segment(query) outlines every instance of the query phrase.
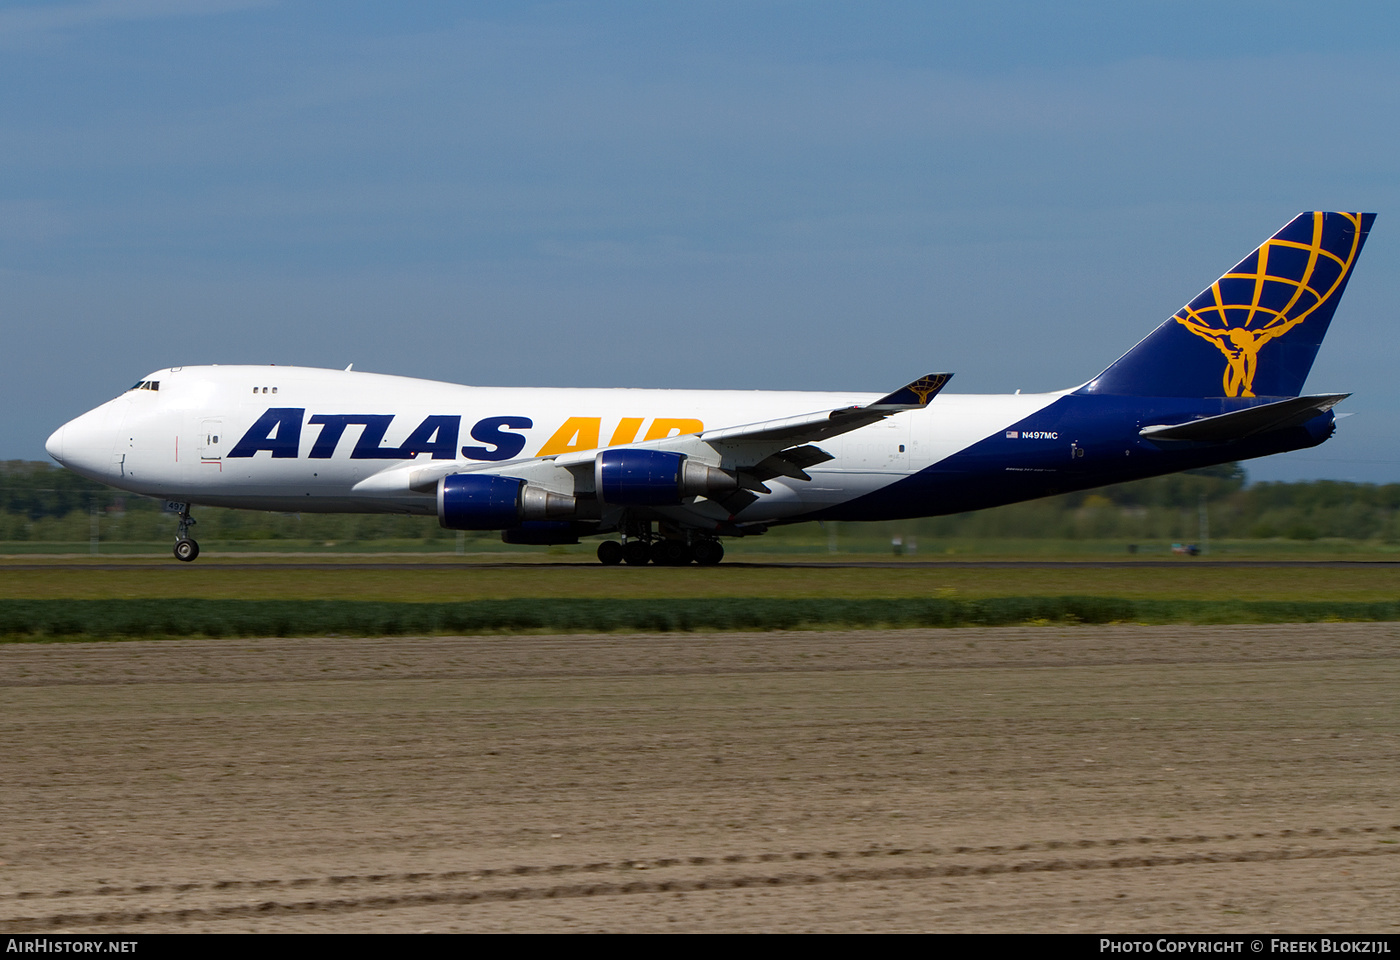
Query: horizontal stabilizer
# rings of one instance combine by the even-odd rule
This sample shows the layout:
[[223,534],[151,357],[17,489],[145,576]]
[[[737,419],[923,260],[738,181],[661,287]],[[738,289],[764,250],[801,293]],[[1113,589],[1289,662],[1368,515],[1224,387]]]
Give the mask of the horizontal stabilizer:
[[1299,397],[1251,407],[1220,415],[1173,425],[1151,425],[1140,430],[1139,434],[1148,440],[1165,441],[1223,442],[1238,440],[1252,435],[1302,424],[1316,416],[1327,411],[1351,394],[1337,394]]

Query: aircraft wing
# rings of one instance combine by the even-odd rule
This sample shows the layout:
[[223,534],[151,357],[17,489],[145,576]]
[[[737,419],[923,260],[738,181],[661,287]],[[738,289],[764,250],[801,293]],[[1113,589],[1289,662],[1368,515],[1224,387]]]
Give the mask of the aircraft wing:
[[846,407],[795,417],[711,430],[699,434],[700,440],[711,445],[742,446],[788,446],[817,441],[848,432],[879,421],[895,413],[923,408],[951,379],[952,373],[934,373],[927,375],[868,405]]
[[771,490],[763,481],[781,476],[804,481],[812,479],[804,468],[833,459],[832,455],[813,444],[877,422],[897,413],[924,408],[951,379],[952,373],[931,373],[870,404],[846,407],[795,417],[706,431],[693,438],[671,438],[676,441],[697,440],[737,474],[740,489],[713,499],[733,516]]
[[[935,373],[926,375],[871,403],[818,411],[808,414],[704,431],[698,434],[685,435],[627,445],[635,448],[673,451],[716,465],[748,473],[768,461],[768,471],[764,479],[783,475],[805,480],[811,479],[800,469],[833,458],[809,444],[865,427],[897,413],[924,408],[951,379],[952,373]],[[566,467],[592,463],[599,451],[590,449],[553,458],[556,465]],[[773,461],[774,456],[786,462]]]
[[[864,427],[898,413],[924,408],[951,379],[952,373],[933,373],[922,377],[869,404],[858,405],[626,445],[631,448],[676,452],[700,462],[735,472],[741,489],[719,500],[732,515],[769,489],[762,481],[780,476],[809,481],[805,468],[833,458],[812,444]],[[551,456],[504,461],[443,461],[403,464],[375,474],[356,485],[356,491],[400,489],[405,487],[421,493],[432,492],[442,477],[463,473],[488,473],[515,476],[552,486],[551,476],[564,481],[559,471],[568,471],[574,478],[562,486],[591,489],[593,464],[601,450],[593,449]]]

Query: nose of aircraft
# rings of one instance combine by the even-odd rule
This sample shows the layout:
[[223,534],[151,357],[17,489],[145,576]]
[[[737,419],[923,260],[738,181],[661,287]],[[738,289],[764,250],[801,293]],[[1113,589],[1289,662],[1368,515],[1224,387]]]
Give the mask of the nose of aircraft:
[[125,412],[118,400],[105,404],[63,424],[45,441],[48,454],[65,467],[91,479],[105,481],[112,468],[112,456],[117,433],[121,428]]
[[50,435],[46,442],[45,447],[49,455],[60,464],[64,463],[64,449],[63,444],[66,425],[60,427]]

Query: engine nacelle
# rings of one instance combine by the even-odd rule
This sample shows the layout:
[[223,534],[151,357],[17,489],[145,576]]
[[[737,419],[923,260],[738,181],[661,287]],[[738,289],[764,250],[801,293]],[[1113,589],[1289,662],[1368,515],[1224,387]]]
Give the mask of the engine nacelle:
[[520,525],[522,521],[549,520],[573,515],[578,504],[573,496],[551,492],[530,484],[523,479],[486,474],[454,474],[439,480],[437,493],[439,521],[444,528],[459,530],[485,530],[510,528]]
[[678,505],[685,497],[722,495],[737,490],[738,481],[735,475],[719,468],[693,462],[683,455],[671,452],[640,449],[615,449],[602,451],[595,460],[595,487],[601,500],[608,504],[639,506]]

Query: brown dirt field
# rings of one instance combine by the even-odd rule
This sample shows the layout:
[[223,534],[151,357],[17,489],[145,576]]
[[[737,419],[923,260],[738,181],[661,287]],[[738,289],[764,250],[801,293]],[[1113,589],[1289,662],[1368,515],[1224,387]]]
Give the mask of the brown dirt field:
[[955,630],[386,639],[205,640],[0,646],[0,931],[993,931],[1395,933],[1400,926],[1400,624],[1314,624],[1218,627],[1039,627]]

